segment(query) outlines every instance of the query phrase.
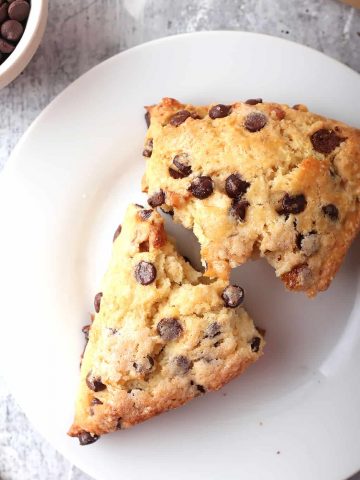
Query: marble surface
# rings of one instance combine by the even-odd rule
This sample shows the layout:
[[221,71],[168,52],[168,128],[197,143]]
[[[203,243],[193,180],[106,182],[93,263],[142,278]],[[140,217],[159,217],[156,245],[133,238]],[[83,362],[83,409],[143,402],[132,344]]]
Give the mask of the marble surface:
[[[290,39],[313,47],[339,60],[360,72],[360,11],[342,4],[336,0],[140,0],[50,0],[48,28],[40,48],[30,65],[16,81],[0,92],[0,168],[4,165],[11,151],[28,126],[41,111],[55,96],[80,75],[96,64],[121,51],[151,39],[183,32],[214,29],[244,30],[270,34]],[[58,453],[33,429],[20,409],[0,375],[0,480],[90,480],[88,476],[81,472]],[[352,479],[360,480],[360,474]]]

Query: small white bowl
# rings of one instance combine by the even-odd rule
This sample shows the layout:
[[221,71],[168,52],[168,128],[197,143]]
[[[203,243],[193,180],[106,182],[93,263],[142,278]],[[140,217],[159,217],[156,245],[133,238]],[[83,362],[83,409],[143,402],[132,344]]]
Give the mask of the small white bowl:
[[32,0],[29,17],[23,35],[15,49],[7,59],[0,66],[0,88],[3,88],[16,78],[25,68],[35,53],[39,45],[44,33],[47,21],[48,11],[48,0]]

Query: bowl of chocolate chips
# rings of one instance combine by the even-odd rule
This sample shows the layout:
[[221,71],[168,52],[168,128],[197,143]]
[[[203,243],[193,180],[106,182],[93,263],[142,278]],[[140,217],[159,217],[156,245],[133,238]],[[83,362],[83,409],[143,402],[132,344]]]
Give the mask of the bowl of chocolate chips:
[[48,6],[48,0],[0,0],[0,88],[6,86],[20,74],[25,68],[35,53],[43,36],[47,20]]

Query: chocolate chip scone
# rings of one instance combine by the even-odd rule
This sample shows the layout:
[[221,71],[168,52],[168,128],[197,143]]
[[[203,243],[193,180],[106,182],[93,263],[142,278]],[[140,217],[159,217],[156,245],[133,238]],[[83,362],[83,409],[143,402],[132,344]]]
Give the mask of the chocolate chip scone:
[[286,105],[264,102],[260,98],[230,105],[195,106],[182,104],[173,99],[165,98],[158,105],[147,108],[148,129],[144,152],[148,162],[143,182],[143,190],[149,194],[149,204],[153,207],[159,206],[174,214],[174,220],[193,230],[201,245],[201,253],[206,276],[228,279],[230,269],[260,255],[266,257],[288,289],[304,291],[311,297],[328,287],[360,226],[360,131],[344,124],[309,112],[302,104],[291,108]]
[[116,231],[111,261],[102,283],[102,288],[95,298],[95,316],[90,329],[85,329],[88,340],[81,367],[81,377],[74,422],[68,434],[78,437],[81,445],[92,443],[102,434],[131,426],[162,412],[181,405],[204,392],[218,389],[240,373],[261,355],[264,344],[263,338],[242,306],[244,293],[241,287],[227,284],[224,280],[210,281],[206,279],[178,254],[173,245],[167,238],[161,216],[155,210],[147,210],[135,205],[128,208],[123,226]]

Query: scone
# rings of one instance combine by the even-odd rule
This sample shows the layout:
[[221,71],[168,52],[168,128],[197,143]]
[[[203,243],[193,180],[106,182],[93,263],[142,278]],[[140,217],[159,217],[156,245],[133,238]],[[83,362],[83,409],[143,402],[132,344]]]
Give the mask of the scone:
[[149,194],[149,204],[153,207],[160,206],[174,215],[174,220],[193,230],[201,245],[201,253],[206,275],[212,277],[229,278],[230,269],[260,255],[266,257],[288,289],[304,291],[311,297],[328,287],[360,226],[360,131],[344,124],[310,113],[303,105],[290,106],[272,103],[263,103],[260,98],[230,105],[195,106],[182,104],[173,99],[165,98],[156,106],[148,107],[146,117],[149,126],[144,151],[147,162],[146,173],[143,179],[143,190]]
[[95,316],[89,331],[85,330],[88,340],[81,367],[81,377],[74,422],[68,434],[78,437],[82,445],[93,443],[100,435],[134,425],[164,411],[177,407],[205,392],[218,389],[241,372],[261,355],[264,344],[263,338],[242,306],[244,293],[241,287],[227,284],[224,280],[208,281],[178,254],[164,231],[163,219],[157,212],[133,205],[128,208],[122,228],[116,231],[111,261],[108,270],[103,279],[101,290],[95,297]]

